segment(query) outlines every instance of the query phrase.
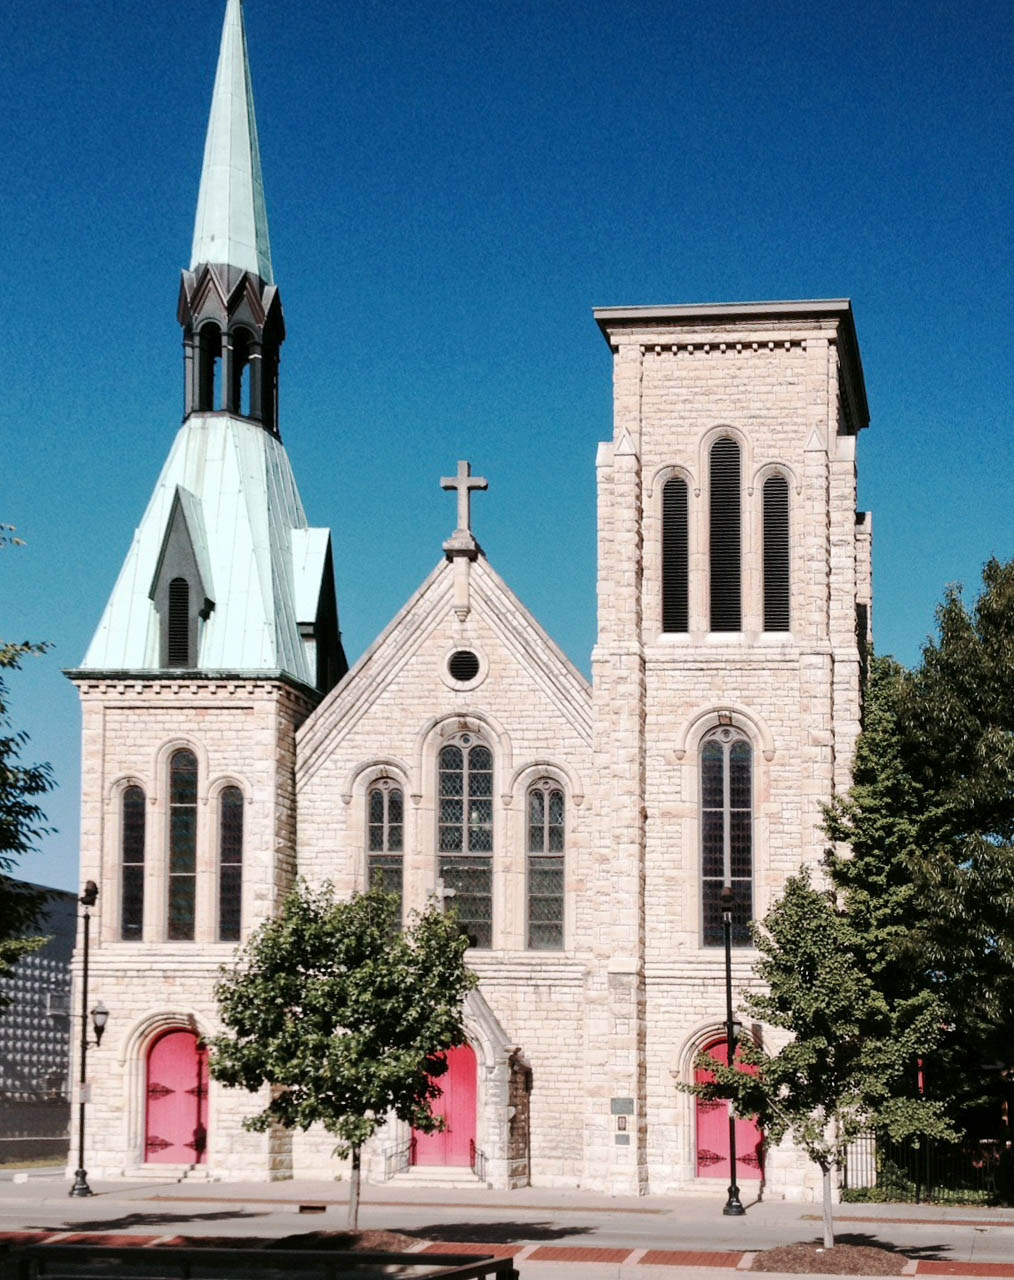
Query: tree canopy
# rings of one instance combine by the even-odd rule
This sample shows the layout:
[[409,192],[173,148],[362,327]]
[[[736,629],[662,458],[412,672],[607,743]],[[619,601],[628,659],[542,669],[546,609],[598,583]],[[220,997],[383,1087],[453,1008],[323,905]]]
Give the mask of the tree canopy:
[[433,904],[399,930],[399,898],[379,888],[338,901],[330,883],[315,891],[301,884],[286,897],[279,915],[259,926],[215,988],[225,1032],[211,1040],[211,1076],[225,1084],[255,1091],[271,1085],[270,1099],[262,1110],[243,1123],[259,1131],[276,1124],[289,1128],[320,1124],[337,1139],[336,1153],[353,1157],[353,1193],[350,1199],[350,1222],[356,1224],[360,1148],[393,1115],[426,1133],[441,1128],[444,1121],[432,1115],[429,1102],[440,1094],[438,1079],[447,1070],[442,1051],[464,1042],[463,1000],[477,980],[463,963],[468,943],[452,913],[445,915]]
[[831,1213],[831,1172],[842,1166],[848,1145],[861,1133],[875,1127],[898,1139],[913,1133],[949,1133],[940,1105],[917,1095],[916,1058],[931,1049],[940,1032],[940,1006],[932,992],[922,991],[893,997],[884,992],[867,957],[865,939],[830,892],[815,888],[806,869],[787,881],[783,895],[752,930],[759,957],[754,969],[765,988],[749,992],[743,1006],[750,1015],[792,1036],[778,1050],[766,1048],[749,1037],[741,1038],[739,1059],[758,1068],[754,1076],[703,1055],[699,1063],[715,1075],[712,1083],[683,1086],[702,1097],[732,1097],[737,1114],[758,1116],[768,1145],[777,1145],[786,1134],[821,1168],[824,1189],[825,1245],[833,1245]]

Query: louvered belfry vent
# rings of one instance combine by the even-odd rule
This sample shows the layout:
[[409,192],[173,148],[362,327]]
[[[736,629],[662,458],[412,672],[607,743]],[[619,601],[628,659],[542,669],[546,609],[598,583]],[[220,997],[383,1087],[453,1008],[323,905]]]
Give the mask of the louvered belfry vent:
[[776,475],[768,478],[763,485],[763,568],[764,590],[764,631],[788,631],[790,627],[789,514],[789,496],[788,483],[783,476]]
[[662,632],[687,632],[689,628],[688,585],[688,488],[683,478],[673,477],[666,482],[662,494]]
[[173,668],[186,668],[190,666],[190,647],[189,584],[185,578],[177,577],[170,582],[168,596],[167,647],[167,666]]
[[720,438],[712,447],[710,455],[710,533],[709,556],[710,578],[710,628],[712,632],[741,631],[741,509],[740,452],[738,444],[730,438]]

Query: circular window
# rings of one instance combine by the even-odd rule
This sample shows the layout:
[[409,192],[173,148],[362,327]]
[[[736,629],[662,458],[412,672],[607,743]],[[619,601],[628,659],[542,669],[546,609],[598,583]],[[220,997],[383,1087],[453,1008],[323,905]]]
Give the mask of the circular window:
[[469,650],[459,650],[452,653],[448,661],[448,672],[454,680],[462,683],[471,681],[478,675],[480,668],[480,661],[476,654]]

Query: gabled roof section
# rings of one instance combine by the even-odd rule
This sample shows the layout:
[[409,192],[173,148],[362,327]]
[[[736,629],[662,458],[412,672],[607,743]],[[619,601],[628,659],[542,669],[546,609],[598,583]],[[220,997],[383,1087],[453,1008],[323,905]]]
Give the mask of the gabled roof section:
[[150,595],[173,523],[184,517],[200,575],[209,591],[214,584],[214,605],[198,635],[196,668],[210,672],[282,674],[315,689],[318,676],[299,631],[299,622],[315,620],[318,608],[312,594],[323,590],[329,531],[309,530],[289,461],[281,442],[254,422],[219,413],[193,414],[180,428],[80,670],[95,672],[160,672],[160,619]]
[[174,536],[186,536],[200,579],[200,586],[206,601],[213,602],[214,596],[207,540],[200,503],[190,491],[177,485],[149,590],[149,598],[155,599],[164,564]]
[[[439,563],[406,604],[302,726],[297,735],[300,775],[313,773],[335,740],[340,739],[384,694],[438,630],[453,635],[454,565],[446,560]],[[494,631],[507,656],[521,667],[559,713],[589,745],[592,738],[591,685],[482,556],[471,565],[471,623],[480,622]],[[460,711],[483,707],[485,697],[480,687]]]
[[228,0],[223,28],[204,155],[190,266],[191,270],[201,264],[223,264],[258,275],[266,283],[273,283],[273,276],[265,200],[241,0]]

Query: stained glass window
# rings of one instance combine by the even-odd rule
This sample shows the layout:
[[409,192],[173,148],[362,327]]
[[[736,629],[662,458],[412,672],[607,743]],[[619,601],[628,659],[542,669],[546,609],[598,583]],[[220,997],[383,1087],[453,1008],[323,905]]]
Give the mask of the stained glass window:
[[222,790],[219,800],[219,905],[218,924],[220,941],[238,941],[240,937],[241,920],[244,802],[241,790],[235,786],[228,786]]
[[146,810],[145,792],[138,786],[128,786],[123,793],[121,819],[121,939],[126,940],[140,940],[143,932],[145,832]]
[[475,947],[489,948],[492,944],[493,765],[492,754],[486,746],[469,734],[465,734],[441,750],[438,763],[438,869],[448,904],[457,910],[459,922]]
[[704,946],[721,946],[724,942],[720,893],[727,884],[733,890],[732,943],[741,946],[751,944],[748,925],[753,914],[752,895],[752,747],[736,730],[722,727],[708,736],[701,746],[701,861]]
[[196,756],[190,750],[178,750],[171,757],[169,768],[169,889],[167,937],[171,940],[190,940],[194,939],[196,878],[196,845],[198,769]]
[[367,799],[368,884],[371,888],[380,881],[386,891],[397,894],[401,900],[403,889],[404,810],[403,792],[387,780],[381,780],[369,789]]
[[562,950],[564,945],[564,882],[565,804],[563,791],[550,780],[542,780],[528,792],[527,929],[527,947],[534,950]]

